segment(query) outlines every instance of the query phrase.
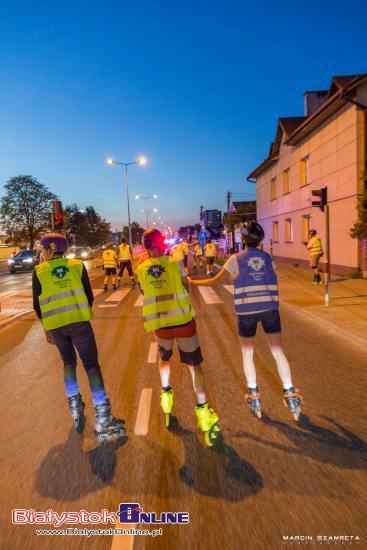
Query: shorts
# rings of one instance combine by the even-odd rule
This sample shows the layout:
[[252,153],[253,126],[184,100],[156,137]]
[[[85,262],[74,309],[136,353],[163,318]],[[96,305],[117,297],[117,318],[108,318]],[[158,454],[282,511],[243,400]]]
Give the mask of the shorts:
[[116,271],[117,273],[115,266],[114,268],[110,267],[106,268],[105,269],[105,275],[116,275]]
[[214,259],[216,258],[212,257],[206,257],[206,261],[208,265],[213,265],[214,263]]
[[191,366],[196,366],[202,363],[203,359],[197,333],[195,320],[194,319],[188,323],[183,325],[163,328],[156,330],[155,334],[157,338],[159,351],[161,360],[165,362],[169,361],[173,353],[173,348],[174,340],[176,340],[178,345],[181,363]]
[[257,325],[258,322],[261,322],[264,332],[268,334],[281,332],[281,322],[278,308],[273,310],[269,310],[253,314],[245,315],[237,315],[238,323],[238,331],[240,336],[247,338],[253,337],[256,335]]
[[322,254],[320,255],[311,255],[310,260],[310,267],[314,269],[318,268],[319,266],[320,260],[322,256]]

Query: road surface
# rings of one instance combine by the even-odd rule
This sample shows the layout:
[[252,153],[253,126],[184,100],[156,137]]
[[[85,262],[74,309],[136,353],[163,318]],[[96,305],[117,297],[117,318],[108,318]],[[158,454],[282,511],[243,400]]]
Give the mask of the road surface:
[[[129,440],[98,447],[93,436],[93,410],[85,373],[79,368],[81,390],[87,405],[87,426],[83,436],[73,430],[65,400],[61,363],[55,348],[46,343],[40,323],[27,318],[0,331],[1,443],[1,548],[8,549],[173,549],[179,550],[313,548],[314,543],[293,543],[283,537],[312,536],[343,536],[360,537],[350,545],[367,548],[365,498],[367,455],[366,400],[367,366],[365,349],[327,332],[287,306],[282,311],[285,349],[292,367],[294,380],[304,394],[304,413],[298,426],[282,403],[280,384],[263,333],[259,330],[255,359],[263,398],[263,417],[261,421],[251,416],[244,402],[245,387],[229,280],[207,294],[194,287],[192,294],[202,348],[209,401],[220,416],[222,438],[213,449],[204,447],[202,435],[197,429],[193,409],[195,401],[188,369],[179,364],[176,352],[172,364],[172,383],[175,395],[173,430],[167,431],[159,404],[160,387],[154,338],[143,330],[139,289],[130,287],[125,273],[122,294],[101,293],[102,282],[99,278],[93,285],[96,290],[94,326],[106,385],[115,415],[125,420],[129,433]],[[11,525],[11,511],[16,508],[40,511],[116,511],[120,502],[137,503],[146,511],[189,512],[190,524],[162,526],[163,534],[154,538],[141,536],[36,536],[36,525]],[[137,435],[137,419],[142,416],[142,429],[147,428],[147,435]]]

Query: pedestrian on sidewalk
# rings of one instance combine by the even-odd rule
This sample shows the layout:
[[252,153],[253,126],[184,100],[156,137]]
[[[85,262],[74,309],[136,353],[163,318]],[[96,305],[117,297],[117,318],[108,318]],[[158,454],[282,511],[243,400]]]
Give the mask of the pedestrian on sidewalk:
[[261,418],[261,396],[257,381],[254,359],[254,338],[256,334],[257,325],[260,321],[266,334],[270,349],[277,366],[278,373],[282,383],[284,401],[296,421],[301,411],[301,399],[300,391],[293,386],[290,367],[282,347],[281,338],[281,322],[279,312],[279,300],[277,280],[274,264],[270,255],[259,248],[260,244],[264,237],[264,231],[260,224],[254,222],[247,222],[241,230],[245,249],[230,257],[216,276],[211,279],[187,279],[195,285],[206,286],[218,283],[226,274],[230,275],[234,282],[234,300],[237,317],[239,337],[242,351],[244,372],[247,383],[246,401],[254,415]]
[[135,282],[132,265],[132,254],[130,246],[126,241],[126,238],[123,238],[119,247],[118,256],[119,266],[119,270],[117,282],[117,286],[119,286],[124,271],[126,267],[131,282],[134,286]]
[[113,247],[113,243],[108,243],[106,249],[103,253],[102,257],[103,261],[103,269],[105,270],[104,287],[104,291],[107,292],[108,290],[108,285],[109,277],[112,276],[112,283],[114,291],[117,287],[116,282],[117,269],[118,263],[118,259],[115,251]]
[[115,419],[111,412],[110,402],[107,396],[99,363],[96,342],[91,324],[92,314],[93,295],[87,271],[82,261],[75,259],[65,259],[64,255],[68,248],[67,240],[62,234],[50,233],[43,236],[41,243],[44,262],[35,267],[32,283],[33,293],[33,307],[44,328],[47,341],[56,346],[64,365],[64,383],[71,416],[77,431],[83,431],[84,425],[83,413],[85,406],[80,393],[76,373],[77,359],[76,350],[79,355],[88,378],[95,410],[95,434],[99,442],[115,439],[127,435],[122,420]]
[[312,282],[315,284],[322,284],[322,279],[320,273],[320,261],[324,253],[321,238],[317,234],[317,230],[311,229],[308,234],[309,240],[303,243],[309,251],[310,255],[310,267],[312,268],[314,276]]
[[194,318],[195,313],[192,307],[188,291],[187,276],[182,262],[170,256],[165,255],[164,236],[156,229],[148,229],[143,236],[143,243],[150,257],[138,266],[137,273],[140,288],[144,296],[143,310],[144,326],[147,332],[153,332],[157,338],[160,357],[159,370],[161,381],[161,406],[165,415],[167,428],[169,423],[173,405],[173,390],[170,384],[170,362],[174,341],[177,340],[181,362],[189,367],[197,400],[195,411],[199,427],[204,433],[204,438],[207,445],[212,446],[219,430],[218,417],[214,410],[210,408],[207,401],[203,371],[201,365],[203,360]]

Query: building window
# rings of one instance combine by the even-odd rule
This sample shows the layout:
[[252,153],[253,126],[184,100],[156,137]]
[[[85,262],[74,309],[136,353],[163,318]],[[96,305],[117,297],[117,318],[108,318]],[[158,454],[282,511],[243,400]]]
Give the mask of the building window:
[[302,241],[304,242],[308,241],[309,238],[308,235],[310,228],[310,222],[311,216],[309,215],[304,215],[302,218]]
[[289,169],[288,169],[284,171],[283,172],[283,194],[287,194],[290,192],[289,183]]
[[271,181],[271,200],[275,200],[276,198],[276,178],[272,178]]
[[285,241],[288,242],[293,242],[293,228],[292,219],[286,219],[285,222]]
[[279,238],[279,234],[278,231],[279,227],[278,225],[278,221],[273,221],[273,242],[278,242]]
[[303,187],[309,184],[310,182],[310,167],[309,158],[308,156],[300,160],[300,186]]

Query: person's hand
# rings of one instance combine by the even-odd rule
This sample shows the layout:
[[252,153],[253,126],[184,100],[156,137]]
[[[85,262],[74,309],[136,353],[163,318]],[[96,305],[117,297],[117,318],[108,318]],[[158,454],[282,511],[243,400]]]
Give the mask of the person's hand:
[[46,331],[45,329],[45,334],[47,342],[50,344],[54,344],[52,337],[52,335],[50,331]]

